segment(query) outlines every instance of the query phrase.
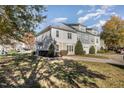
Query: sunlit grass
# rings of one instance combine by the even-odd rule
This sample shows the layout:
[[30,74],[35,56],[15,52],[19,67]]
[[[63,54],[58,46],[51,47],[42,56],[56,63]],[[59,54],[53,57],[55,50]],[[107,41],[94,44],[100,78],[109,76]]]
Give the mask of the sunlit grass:
[[104,56],[92,54],[88,54],[86,55],[82,55],[83,57],[87,57],[98,58],[107,59],[109,58]]

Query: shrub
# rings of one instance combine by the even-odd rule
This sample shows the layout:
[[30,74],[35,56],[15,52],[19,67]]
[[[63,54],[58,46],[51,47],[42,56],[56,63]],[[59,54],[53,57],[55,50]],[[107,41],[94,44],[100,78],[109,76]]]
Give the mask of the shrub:
[[75,54],[78,55],[82,55],[83,53],[83,48],[80,40],[78,40],[75,47]]
[[65,56],[69,53],[65,50],[61,50],[60,53],[61,56]]
[[33,57],[36,53],[36,51],[32,51],[31,54]]
[[52,43],[49,47],[48,54],[49,57],[54,57],[55,55],[55,48],[53,44]]
[[83,55],[87,54],[86,53],[86,51],[83,51]]
[[98,52],[97,50],[97,53],[109,53],[109,50],[105,49],[102,47],[101,48]]
[[28,86],[31,88],[41,88],[41,86],[39,82],[35,81],[33,83]]
[[98,50],[97,53],[106,53],[106,51],[104,50]]
[[91,54],[95,54],[95,47],[93,46],[91,46],[89,50],[90,55]]
[[12,50],[8,52],[8,55],[15,56],[19,53],[15,50]]
[[102,48],[101,46],[100,50],[104,50],[103,46]]

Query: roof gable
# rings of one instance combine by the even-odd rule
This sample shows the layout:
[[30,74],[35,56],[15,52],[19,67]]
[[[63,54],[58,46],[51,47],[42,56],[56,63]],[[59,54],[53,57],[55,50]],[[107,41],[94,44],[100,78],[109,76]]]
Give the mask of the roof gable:
[[80,26],[80,25],[85,27],[87,27],[83,25],[79,24],[69,24],[63,23],[63,25],[59,26],[51,26],[51,25],[47,27],[39,33],[37,35],[38,37],[41,33],[42,34],[52,29],[52,28],[62,30],[71,32],[75,33],[78,32],[85,33],[96,36],[100,36],[95,34],[94,34],[88,31],[87,30],[92,30],[92,28],[86,28],[86,31],[87,32],[84,32],[73,26]]

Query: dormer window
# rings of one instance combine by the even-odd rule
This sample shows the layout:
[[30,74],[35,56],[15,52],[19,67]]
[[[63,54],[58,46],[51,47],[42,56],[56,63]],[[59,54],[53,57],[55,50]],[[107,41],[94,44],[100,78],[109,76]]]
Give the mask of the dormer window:
[[91,40],[91,42],[94,42],[94,40]]
[[59,37],[59,31],[57,29],[56,33],[56,37]]

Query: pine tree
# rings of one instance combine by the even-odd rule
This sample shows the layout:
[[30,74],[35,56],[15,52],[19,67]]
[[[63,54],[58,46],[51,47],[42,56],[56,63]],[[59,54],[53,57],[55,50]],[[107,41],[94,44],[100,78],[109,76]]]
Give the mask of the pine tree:
[[75,54],[78,55],[82,55],[83,53],[83,48],[80,40],[78,40],[75,47]]
[[95,47],[93,46],[91,46],[89,50],[90,55],[91,54],[95,54]]
[[55,55],[55,48],[53,44],[52,43],[49,47],[48,54],[49,57],[54,57]]

